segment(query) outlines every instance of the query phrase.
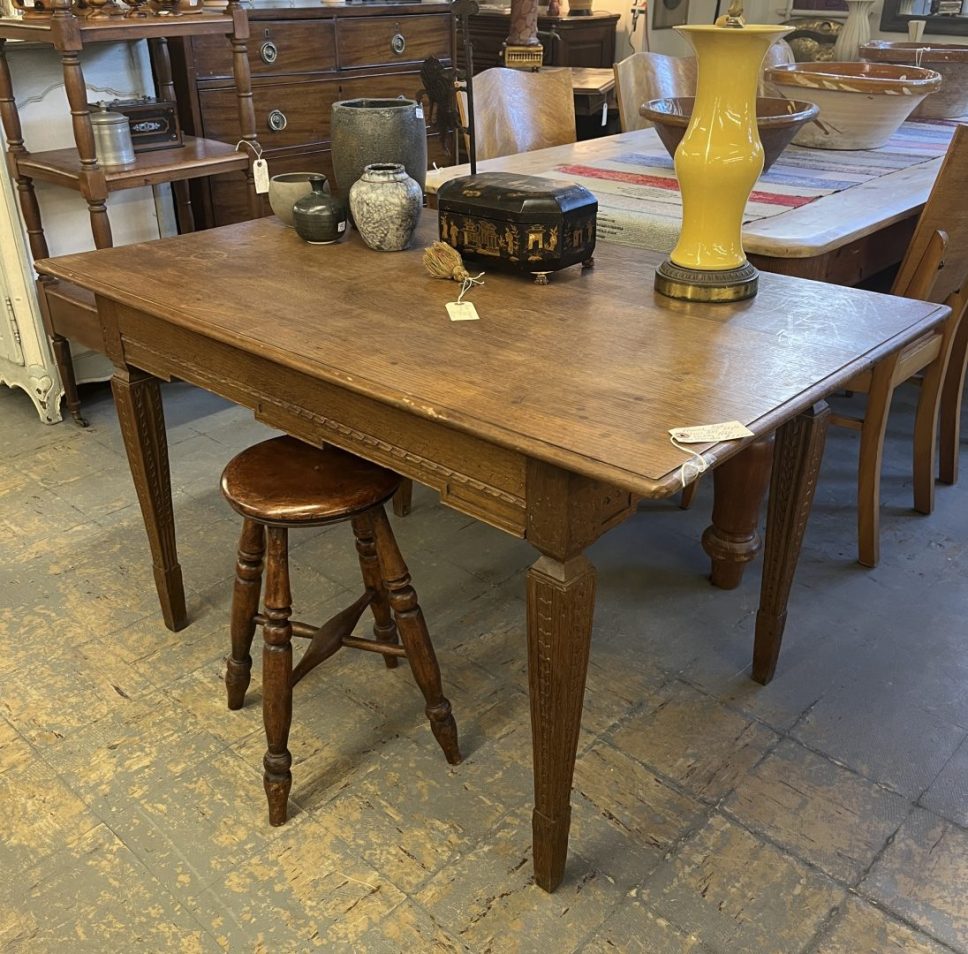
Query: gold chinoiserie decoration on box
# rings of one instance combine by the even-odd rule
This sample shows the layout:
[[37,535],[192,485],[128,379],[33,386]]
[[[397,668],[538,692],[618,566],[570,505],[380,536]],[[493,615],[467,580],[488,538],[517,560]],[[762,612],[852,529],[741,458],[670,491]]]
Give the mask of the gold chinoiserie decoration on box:
[[742,225],[746,203],[763,166],[763,152],[756,123],[756,94],[760,67],[770,44],[791,30],[784,26],[744,24],[740,11],[732,9],[714,25],[689,25],[675,28],[692,44],[698,60],[698,79],[695,103],[688,128],[674,156],[682,197],[683,219],[680,237],[670,256],[656,271],[655,289],[672,298],[703,301],[734,301],[754,296],[757,288],[757,270],[747,261],[742,244]]

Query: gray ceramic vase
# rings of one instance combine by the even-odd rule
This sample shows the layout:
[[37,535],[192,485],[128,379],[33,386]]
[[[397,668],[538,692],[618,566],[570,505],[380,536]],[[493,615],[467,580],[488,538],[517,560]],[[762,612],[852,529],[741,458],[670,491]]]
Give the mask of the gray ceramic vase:
[[341,194],[347,196],[353,184],[361,177],[365,166],[376,163],[401,163],[423,191],[425,183],[427,164],[426,126],[421,105],[412,100],[363,98],[333,103],[331,128],[332,156],[336,181]]
[[408,175],[402,164],[379,163],[367,165],[360,179],[355,182],[350,191],[350,208],[355,226],[366,244],[376,251],[401,251],[409,246],[419,220],[423,196],[421,186]]
[[313,182],[313,192],[297,200],[293,207],[294,228],[299,236],[310,244],[330,244],[339,240],[345,233],[347,226],[347,218],[346,205],[343,199],[328,194],[325,189],[325,183]]

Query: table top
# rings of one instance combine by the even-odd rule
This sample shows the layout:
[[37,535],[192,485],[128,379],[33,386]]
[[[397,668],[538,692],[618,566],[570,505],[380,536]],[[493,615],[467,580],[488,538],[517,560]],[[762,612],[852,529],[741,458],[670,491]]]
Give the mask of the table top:
[[[39,261],[37,271],[73,282],[98,295],[202,336],[273,361],[282,372],[294,370],[526,455],[644,496],[664,497],[680,487],[680,467],[689,457],[669,442],[669,428],[739,420],[760,436],[803,410],[884,355],[936,325],[948,313],[944,307],[776,275],[762,274],[759,295],[749,302],[706,306],[664,299],[653,290],[654,254],[617,245],[599,246],[593,269],[567,268],[542,287],[521,276],[487,272],[483,285],[470,293],[482,320],[451,323],[444,304],[457,298],[458,285],[429,277],[422,268],[420,251],[436,237],[436,216],[427,212],[412,250],[387,255],[366,250],[356,233],[335,246],[310,246],[275,219],[264,219],[156,241]],[[742,443],[695,445],[711,463],[733,454]]]
[[606,68],[571,67],[573,88],[576,94],[597,95],[604,95],[614,88],[615,84],[614,70]]
[[[770,215],[747,222],[742,233],[747,254],[778,258],[810,258],[823,255],[921,211],[936,176],[952,126],[926,129],[926,135],[944,139],[933,152],[912,147],[907,154],[893,146],[864,153],[798,149],[792,146],[768,175],[781,183],[771,187],[761,179],[753,191],[773,189],[788,195],[777,198],[772,209],[765,208],[769,199],[757,210]],[[649,200],[649,212],[639,213],[644,204],[636,191],[640,183],[644,192],[656,177],[636,175],[636,161],[670,166],[662,185],[670,184],[671,160],[651,128],[479,162],[478,171],[503,171],[577,179],[600,197],[599,238],[667,251],[673,244],[682,211],[678,191],[662,187],[659,197]],[[800,158],[790,160],[792,168],[801,162],[804,153],[850,170],[868,155],[877,160],[879,175],[801,204],[796,200],[805,191],[797,187],[795,168],[786,173],[777,170],[791,149],[795,149]],[[427,177],[426,190],[432,194],[443,181],[469,173],[468,165],[432,170]],[[613,181],[585,179],[597,172],[607,172]],[[906,124],[901,128],[920,128],[926,124]]]

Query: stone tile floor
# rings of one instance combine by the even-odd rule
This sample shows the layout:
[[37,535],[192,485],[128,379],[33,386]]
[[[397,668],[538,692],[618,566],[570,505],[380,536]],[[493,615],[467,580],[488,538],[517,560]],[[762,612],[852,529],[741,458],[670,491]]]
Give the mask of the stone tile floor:
[[[192,626],[174,635],[159,620],[144,537],[107,388],[84,389],[90,430],[39,424],[24,396],[0,388],[0,819],[0,950],[22,952],[274,951],[675,952],[858,954],[968,952],[968,486],[939,488],[937,512],[928,519],[910,513],[910,393],[896,402],[885,465],[883,563],[873,572],[853,563],[856,435],[833,431],[796,584],[779,676],[765,689],[747,678],[758,574],[729,594],[709,587],[698,539],[708,518],[709,482],[691,512],[655,503],[592,548],[599,571],[599,601],[575,788],[572,847],[565,883],[553,897],[533,887],[530,871],[530,758],[523,622],[523,569],[533,560],[527,546],[440,506],[429,492],[418,492],[413,516],[395,523],[433,632],[462,735],[465,763],[450,769],[433,743],[405,665],[394,672],[366,654],[340,654],[298,686],[292,743],[295,762],[292,819],[279,830],[267,825],[260,777],[263,748],[258,671],[242,712],[225,709],[221,681],[237,522],[218,496],[217,476],[230,455],[267,433],[244,412],[182,384],[165,386],[177,518]],[[345,526],[294,538],[296,616],[311,621],[348,602],[358,583],[355,554]]]

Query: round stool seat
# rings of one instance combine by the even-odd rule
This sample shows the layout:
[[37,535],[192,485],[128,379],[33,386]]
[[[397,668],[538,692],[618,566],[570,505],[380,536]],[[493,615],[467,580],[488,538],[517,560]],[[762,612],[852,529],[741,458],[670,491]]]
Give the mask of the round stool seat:
[[223,494],[233,508],[244,517],[263,523],[282,526],[314,525],[345,519],[366,511],[392,497],[402,479],[399,475],[351,454],[329,446],[319,450],[287,435],[265,441],[248,448],[232,459],[223,472],[220,484]]

